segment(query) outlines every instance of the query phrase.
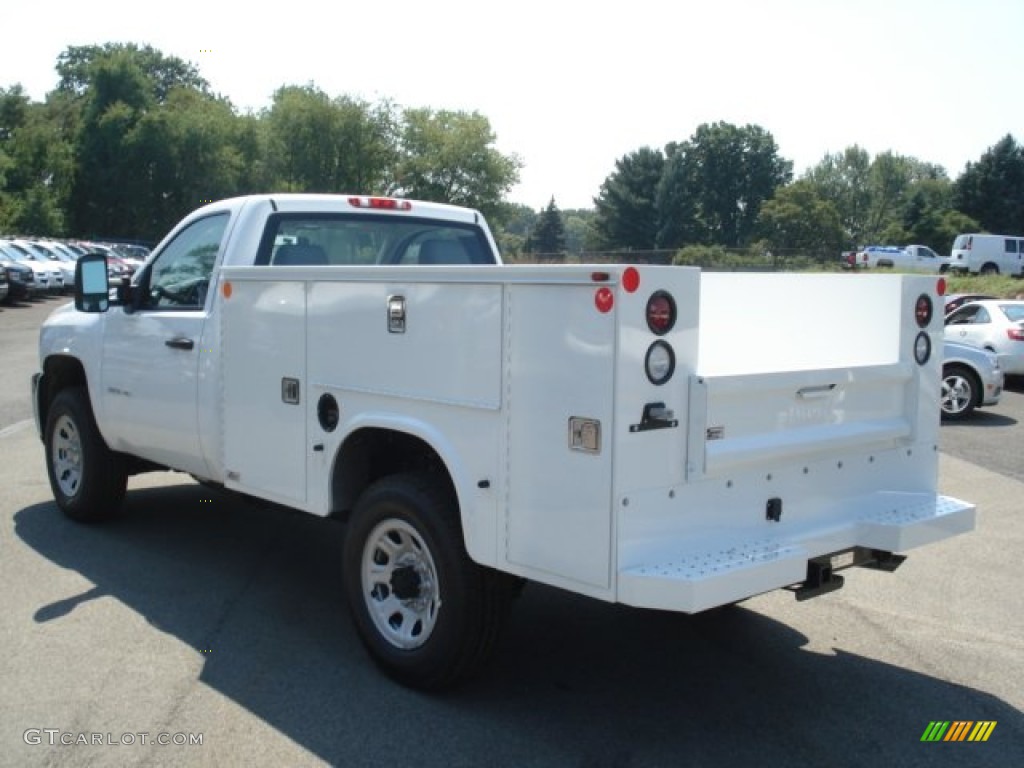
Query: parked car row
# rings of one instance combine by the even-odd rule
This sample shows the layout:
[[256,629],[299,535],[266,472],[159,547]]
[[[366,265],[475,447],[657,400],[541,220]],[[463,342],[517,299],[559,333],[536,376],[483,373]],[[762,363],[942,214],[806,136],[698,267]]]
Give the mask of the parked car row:
[[111,278],[130,277],[143,263],[149,251],[141,246],[113,246],[93,242],[19,238],[0,238],[0,272],[5,277],[6,291],[0,288],[0,300],[8,302],[29,299],[42,295],[69,292],[74,288],[75,262],[82,254],[100,251],[107,257],[108,270]]

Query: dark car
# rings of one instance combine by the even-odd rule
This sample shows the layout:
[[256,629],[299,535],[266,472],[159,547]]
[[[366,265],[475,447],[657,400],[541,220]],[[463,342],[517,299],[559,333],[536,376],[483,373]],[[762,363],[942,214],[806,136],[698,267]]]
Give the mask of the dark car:
[[7,303],[29,298],[37,294],[34,273],[30,268],[12,260],[7,259],[0,255],[0,269],[7,278],[8,286]]

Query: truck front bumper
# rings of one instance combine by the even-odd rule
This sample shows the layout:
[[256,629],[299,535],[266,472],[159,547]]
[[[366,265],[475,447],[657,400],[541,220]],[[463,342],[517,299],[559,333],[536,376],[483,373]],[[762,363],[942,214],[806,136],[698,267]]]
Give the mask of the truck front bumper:
[[618,601],[633,606],[694,613],[776,589],[804,583],[808,578],[808,565],[811,560],[862,548],[887,553],[900,552],[936,542],[975,529],[976,510],[973,505],[950,497],[924,494],[879,493],[864,501],[863,512],[838,525],[835,520],[819,529],[804,528],[800,534],[765,536],[756,539],[706,540],[704,547],[689,547],[670,560],[643,564],[621,569],[618,574]]

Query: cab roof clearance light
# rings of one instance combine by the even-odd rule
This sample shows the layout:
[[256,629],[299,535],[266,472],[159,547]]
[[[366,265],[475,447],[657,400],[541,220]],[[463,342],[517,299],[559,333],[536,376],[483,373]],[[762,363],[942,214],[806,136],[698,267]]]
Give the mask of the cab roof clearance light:
[[357,197],[353,196],[348,198],[349,205],[359,208],[365,208],[383,210],[398,210],[407,211],[412,209],[412,205],[410,201],[391,198],[371,197]]

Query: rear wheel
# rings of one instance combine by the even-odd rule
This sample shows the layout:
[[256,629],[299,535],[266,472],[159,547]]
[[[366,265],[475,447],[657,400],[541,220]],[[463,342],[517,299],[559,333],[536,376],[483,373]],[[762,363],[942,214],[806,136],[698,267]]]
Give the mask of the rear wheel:
[[57,504],[68,517],[80,522],[96,522],[110,518],[118,513],[125,494],[127,475],[123,460],[106,445],[96,425],[86,389],[79,387],[64,389],[55,398],[49,409],[45,432],[46,462],[49,481]]
[[999,275],[999,269],[997,265],[992,263],[986,263],[981,267],[980,272],[981,275]]
[[508,600],[502,575],[474,563],[465,551],[457,503],[446,483],[431,475],[418,473],[385,477],[369,487],[359,499],[346,532],[343,567],[346,593],[358,634],[371,656],[384,672],[403,685],[425,690],[449,689],[475,672],[493,649]]
[[968,417],[979,403],[980,387],[975,376],[967,369],[962,366],[953,365],[944,368],[942,381],[941,408],[943,418],[951,420],[959,420]]

